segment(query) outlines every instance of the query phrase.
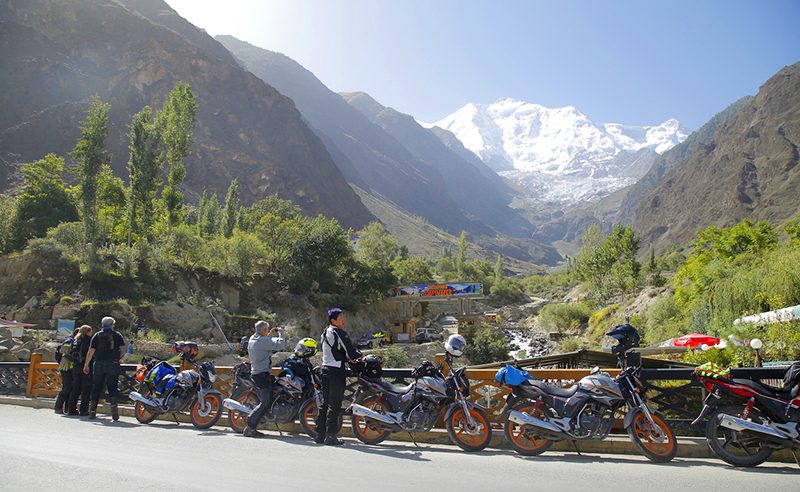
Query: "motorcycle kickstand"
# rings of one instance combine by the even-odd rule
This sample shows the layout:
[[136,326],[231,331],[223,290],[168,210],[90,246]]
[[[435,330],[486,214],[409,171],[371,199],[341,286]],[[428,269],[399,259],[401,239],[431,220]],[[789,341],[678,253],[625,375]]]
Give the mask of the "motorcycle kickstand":
[[174,413],[170,414],[172,415],[177,425],[180,425],[180,423],[178,419],[177,420],[177,415]]
[[576,451],[579,456],[582,456],[577,445],[577,441],[573,440],[573,445]]
[[415,439],[414,435],[409,430],[408,433],[412,441],[416,447],[420,447]]
[[278,431],[280,436],[283,436],[280,424],[277,424],[276,422],[276,428]]
[[798,459],[798,455],[795,453],[795,449],[794,448],[790,448],[790,450],[798,466],[800,466],[800,459]]

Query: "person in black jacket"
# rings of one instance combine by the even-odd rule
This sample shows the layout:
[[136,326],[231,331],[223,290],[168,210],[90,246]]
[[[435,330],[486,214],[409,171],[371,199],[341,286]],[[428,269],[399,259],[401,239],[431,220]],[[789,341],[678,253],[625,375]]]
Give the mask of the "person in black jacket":
[[344,329],[345,323],[344,315],[341,309],[334,308],[328,311],[329,326],[323,331],[320,344],[323,352],[322,366],[319,371],[322,385],[322,403],[317,416],[315,442],[320,444],[333,445],[340,445],[344,443],[336,437],[337,425],[346,386],[346,361],[354,362],[363,355],[354,347],[347,333]]
[[[93,332],[91,326],[87,325],[82,325],[73,345],[72,357],[73,359],[73,383],[68,405],[69,410],[68,415],[74,415],[89,416],[89,406],[93,375],[91,371],[88,375],[83,372],[84,364],[90,345]],[[80,412],[78,412],[78,401],[80,398]]]
[[96,411],[99,399],[102,393],[103,385],[107,388],[112,414],[113,421],[119,420],[118,405],[118,381],[121,369],[120,360],[126,348],[124,339],[120,333],[114,330],[115,320],[111,317],[104,317],[101,322],[103,329],[93,336],[90,345],[84,364],[84,374],[88,375],[90,371],[90,364],[94,358],[93,375],[93,381],[89,414],[90,419],[96,418]]

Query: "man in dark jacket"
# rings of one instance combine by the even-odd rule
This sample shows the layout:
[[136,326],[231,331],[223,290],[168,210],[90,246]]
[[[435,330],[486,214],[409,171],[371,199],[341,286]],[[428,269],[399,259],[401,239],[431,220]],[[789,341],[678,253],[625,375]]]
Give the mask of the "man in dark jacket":
[[315,439],[315,443],[330,445],[340,445],[344,443],[336,437],[338,420],[346,385],[346,369],[345,362],[349,361],[354,362],[363,355],[354,347],[347,333],[344,329],[345,323],[344,315],[341,309],[335,308],[328,311],[329,326],[323,332],[320,345],[323,352],[322,366],[320,370],[320,375],[322,386],[322,404],[317,416],[316,427],[317,434]]
[[90,374],[90,363],[95,360],[93,368],[93,381],[89,414],[90,419],[96,418],[96,409],[105,383],[110,401],[113,421],[119,420],[119,416],[117,403],[118,395],[118,380],[121,372],[120,361],[125,350],[125,341],[121,334],[114,329],[115,321],[113,317],[104,317],[101,322],[103,329],[92,337],[83,370],[84,374]]
[[[92,384],[92,373],[84,374],[83,370],[93,334],[91,326],[84,325],[79,328],[79,332],[73,345],[72,355],[73,361],[73,387],[69,402],[69,415],[89,416],[89,406]],[[78,402],[80,399],[80,408],[78,408]]]

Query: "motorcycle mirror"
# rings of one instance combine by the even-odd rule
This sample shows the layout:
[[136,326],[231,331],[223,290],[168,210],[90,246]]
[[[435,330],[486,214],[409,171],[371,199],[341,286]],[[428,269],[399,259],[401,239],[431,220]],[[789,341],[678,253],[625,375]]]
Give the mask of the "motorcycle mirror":
[[591,370],[591,374],[596,374],[600,372],[600,370],[599,366],[594,366]]

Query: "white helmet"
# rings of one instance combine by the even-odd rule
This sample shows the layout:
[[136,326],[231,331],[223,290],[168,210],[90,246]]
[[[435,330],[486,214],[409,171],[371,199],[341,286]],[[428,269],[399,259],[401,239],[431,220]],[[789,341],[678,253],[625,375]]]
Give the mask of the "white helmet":
[[466,341],[463,336],[459,335],[451,335],[445,343],[445,350],[453,356],[458,357],[462,355],[466,347]]

